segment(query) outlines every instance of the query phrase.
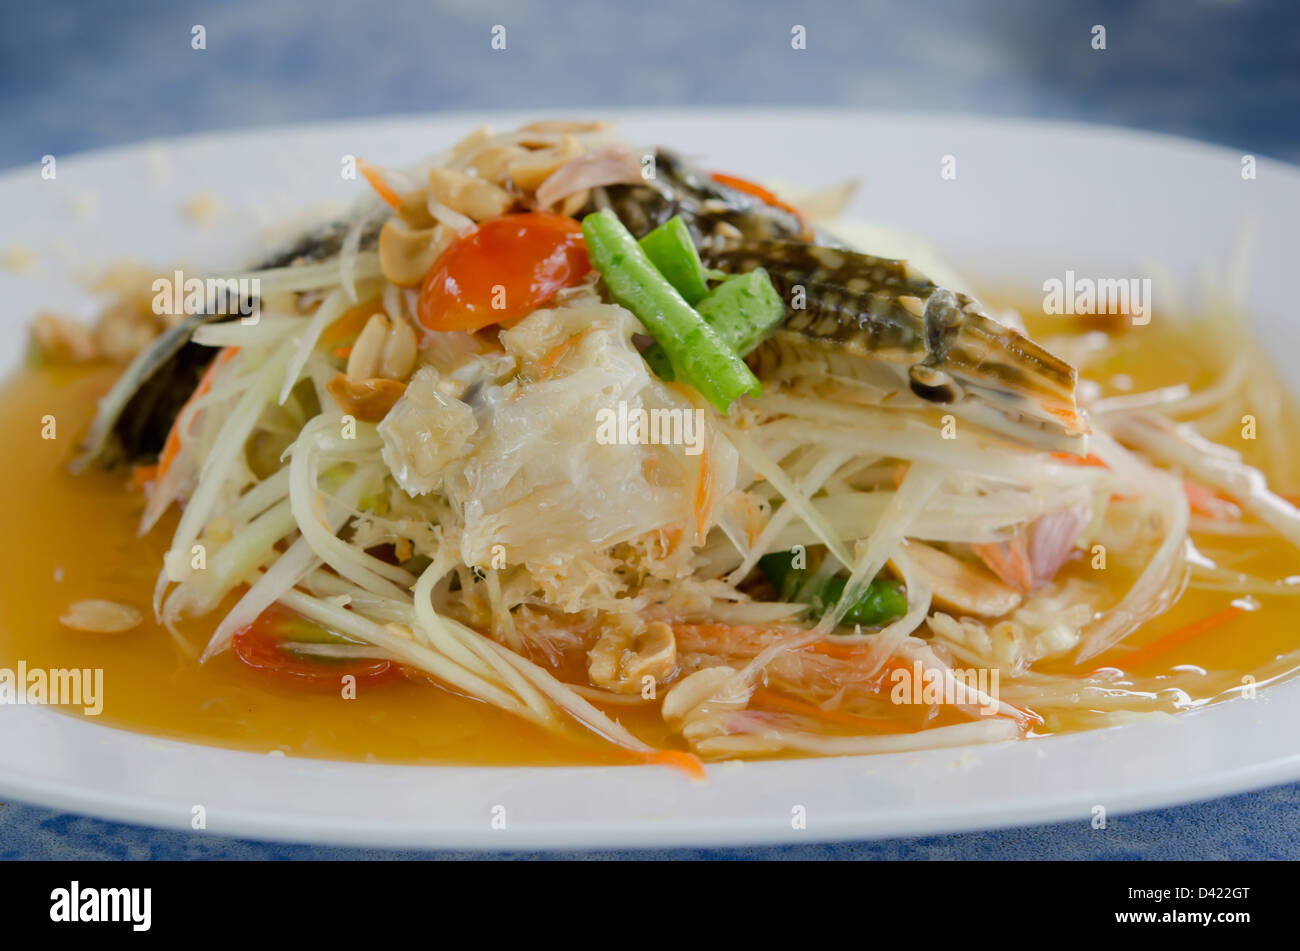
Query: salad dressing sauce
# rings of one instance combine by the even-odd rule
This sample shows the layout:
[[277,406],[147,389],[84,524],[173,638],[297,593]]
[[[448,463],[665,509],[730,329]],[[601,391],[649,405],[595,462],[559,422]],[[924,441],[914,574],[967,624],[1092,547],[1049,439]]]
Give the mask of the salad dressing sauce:
[[[102,668],[105,704],[97,722],[154,735],[258,752],[391,763],[549,765],[629,762],[619,750],[577,727],[564,736],[551,735],[482,703],[400,678],[359,688],[356,700],[345,700],[337,690],[301,686],[244,666],[228,652],[201,666],[169,632],[152,622],[152,591],[176,515],[142,539],[135,534],[144,498],[124,487],[126,471],[71,476],[65,464],[117,369],[25,369],[4,385],[0,408],[0,430],[7,434],[9,510],[0,551],[0,668]],[[1240,687],[1248,674],[1260,684],[1291,673],[1300,661],[1300,596],[1260,596],[1259,607],[1146,663],[1130,679],[1137,690],[1183,690],[1191,702],[1203,702]],[[1224,609],[1235,597],[1232,592],[1189,589],[1172,609],[1088,666],[1123,666],[1123,653]],[[1216,540],[1216,551],[1230,550],[1232,569],[1268,578],[1300,573],[1300,555],[1283,541],[1265,536]],[[141,626],[121,634],[85,634],[67,629],[57,620],[71,602],[99,597],[135,605],[146,617]],[[609,709],[624,725],[657,747],[673,745],[654,705]],[[1168,361],[1136,360],[1127,369],[1137,389],[1166,383],[1165,376],[1182,371]],[[196,655],[221,614],[182,623],[178,633]],[[1039,732],[1089,727],[1089,716],[1057,717]],[[1132,578],[1117,570],[1104,579],[1115,601]],[[1044,672],[1077,672],[1066,658],[1036,664]],[[55,416],[55,439],[42,439],[43,416]],[[1085,559],[1078,559],[1066,570],[1097,578]]]

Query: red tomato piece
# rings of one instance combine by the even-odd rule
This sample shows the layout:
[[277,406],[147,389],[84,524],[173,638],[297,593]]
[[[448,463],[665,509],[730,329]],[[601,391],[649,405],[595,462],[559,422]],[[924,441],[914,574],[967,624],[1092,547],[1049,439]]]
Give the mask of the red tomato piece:
[[422,283],[418,310],[419,322],[430,331],[475,330],[494,324],[509,323],[530,313],[563,288],[577,283],[591,270],[580,226],[573,218],[546,213],[536,212],[502,216],[485,222],[469,234],[457,240],[441,254]]
[[375,682],[385,679],[398,672],[389,660],[320,657],[297,653],[282,647],[285,642],[327,641],[330,632],[287,607],[274,602],[250,625],[237,631],[232,638],[232,650],[240,660],[250,667],[303,682],[325,685],[337,685],[343,676],[350,675],[359,681]]

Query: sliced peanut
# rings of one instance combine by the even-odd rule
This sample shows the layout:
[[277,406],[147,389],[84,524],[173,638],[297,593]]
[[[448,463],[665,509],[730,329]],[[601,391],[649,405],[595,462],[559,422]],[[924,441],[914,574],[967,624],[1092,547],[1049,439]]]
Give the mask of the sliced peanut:
[[507,171],[510,179],[518,188],[527,191],[533,191],[554,172],[582,153],[583,149],[576,139],[570,135],[564,135],[558,144],[536,150],[510,164]]
[[750,692],[746,683],[732,667],[719,666],[700,669],[681,680],[665,695],[661,708],[661,716],[671,728],[680,731],[717,713],[744,709],[748,702]]
[[137,627],[143,619],[141,612],[133,606],[108,600],[96,599],[88,599],[69,604],[59,619],[64,626],[74,630],[90,633],[121,633]]
[[512,206],[514,200],[505,190],[492,183],[458,171],[434,166],[429,172],[429,191],[434,200],[476,221],[482,221],[502,215]]
[[1016,608],[1022,601],[1021,595],[994,576],[991,572],[917,541],[909,540],[905,552],[918,569],[925,573],[931,583],[933,600],[936,605],[965,614],[981,617],[999,617]]

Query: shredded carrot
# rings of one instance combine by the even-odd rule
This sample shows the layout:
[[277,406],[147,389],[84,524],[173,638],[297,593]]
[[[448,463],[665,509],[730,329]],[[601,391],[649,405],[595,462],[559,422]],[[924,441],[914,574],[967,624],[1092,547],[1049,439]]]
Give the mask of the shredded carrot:
[[1068,408],[1044,406],[1043,409],[1047,412],[1068,423],[1074,423],[1079,421],[1078,411]]
[[[865,657],[870,651],[870,645],[843,645],[822,641],[809,645],[802,649],[809,652],[844,660],[857,660]],[[892,671],[898,669],[911,670],[911,663],[893,655],[882,666],[882,671]]]
[[[864,659],[870,651],[870,645],[844,645],[821,641],[802,648],[808,652],[847,661],[856,661]],[[876,681],[871,688],[878,692],[884,688],[893,672],[897,670],[911,671],[912,663],[897,656],[891,656],[884,663],[878,672]]]
[[550,378],[556,367],[583,338],[591,328],[591,326],[565,339],[545,354],[539,364],[541,374],[540,379],[545,380]]
[[158,467],[156,463],[149,465],[135,465],[127,484],[128,489],[135,490],[142,489],[146,484],[157,481]]
[[1080,456],[1076,454],[1064,452],[1051,452],[1051,457],[1058,461],[1077,466],[1097,467],[1108,468],[1107,464],[1098,456],[1094,453],[1090,452],[1085,456]]
[[700,456],[700,473],[695,495],[694,506],[697,545],[703,545],[712,518],[713,502],[713,474],[707,437],[701,441],[702,450]]
[[376,168],[363,160],[357,159],[357,166],[367,181],[380,197],[394,210],[398,210],[401,205],[401,198],[387,183]]
[[655,750],[649,752],[634,754],[644,763],[648,765],[663,765],[676,769],[691,778],[700,781],[707,781],[707,774],[699,757],[690,752],[671,750]]
[[739,498],[744,509],[745,532],[746,540],[751,547],[756,544],[765,526],[762,521],[760,509],[750,494],[746,493]]
[[763,706],[776,710],[804,715],[847,726],[879,731],[885,729],[900,733],[898,722],[883,718],[870,718],[835,710],[826,710],[814,704],[770,691],[758,690],[753,693],[751,700]]
[[1241,519],[1241,510],[1229,496],[1194,481],[1184,478],[1183,485],[1192,512],[1220,521],[1235,521]]
[[[1183,626],[1117,659],[1116,663],[1129,670],[1147,663],[1172,649],[1228,623],[1244,612],[1243,608],[1232,605],[1216,613]],[[1115,664],[1108,664],[1095,669],[1092,673],[1104,668]]]
[[167,436],[157,464],[154,481],[161,481],[168,471],[179,453],[181,446],[180,420],[191,405],[210,390],[216,370],[230,360],[238,351],[239,347],[229,347],[221,350],[205,371],[198,385],[178,413]]
[[789,212],[799,219],[802,226],[807,227],[805,217],[801,211],[792,205],[782,200],[769,190],[749,180],[719,172],[715,172],[710,176],[713,180],[723,185],[756,197],[767,204]]
[[345,360],[349,358],[353,350],[353,346],[352,345],[336,347],[332,352],[334,356]]
[[540,362],[541,380],[549,379],[558,363],[569,353],[573,346],[574,337],[570,337],[549,351]]

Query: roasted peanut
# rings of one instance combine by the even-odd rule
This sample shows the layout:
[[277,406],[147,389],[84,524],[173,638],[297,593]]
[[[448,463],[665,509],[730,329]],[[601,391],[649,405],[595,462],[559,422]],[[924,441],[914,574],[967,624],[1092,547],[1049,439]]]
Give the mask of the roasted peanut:
[[454,232],[445,226],[436,224],[428,228],[413,230],[396,218],[391,218],[384,224],[379,237],[379,254],[382,273],[387,280],[402,287],[413,287],[419,284],[442,252],[455,237]]
[[349,380],[360,382],[377,378],[403,380],[412,372],[417,353],[417,343],[414,331],[406,321],[399,318],[391,320],[383,313],[376,313],[369,318],[354,344],[348,359],[346,374]]
[[554,172],[582,153],[583,149],[576,139],[570,135],[564,135],[558,144],[533,151],[511,163],[507,170],[509,179],[520,189],[527,191],[533,191]]
[[340,372],[327,385],[327,389],[341,410],[365,422],[378,422],[382,420],[405,392],[405,384],[397,381],[379,378],[355,381]]
[[429,192],[434,200],[478,222],[497,217],[505,213],[513,203],[513,198],[503,189],[489,182],[461,172],[433,166],[429,173]]
[[481,150],[467,163],[467,169],[473,172],[478,178],[499,185],[504,181],[509,165],[513,162],[528,155],[528,150],[518,145],[503,145],[499,146],[490,146]]
[[589,675],[592,683],[618,693],[635,693],[641,690],[643,677],[649,676],[660,682],[667,679],[676,668],[676,644],[672,628],[663,622],[652,622],[639,632],[631,623],[619,621],[603,634],[589,652]]
[[379,366],[378,375],[389,379],[404,380],[410,375],[415,365],[417,354],[417,342],[414,330],[405,319],[396,318],[392,320],[384,340]]

